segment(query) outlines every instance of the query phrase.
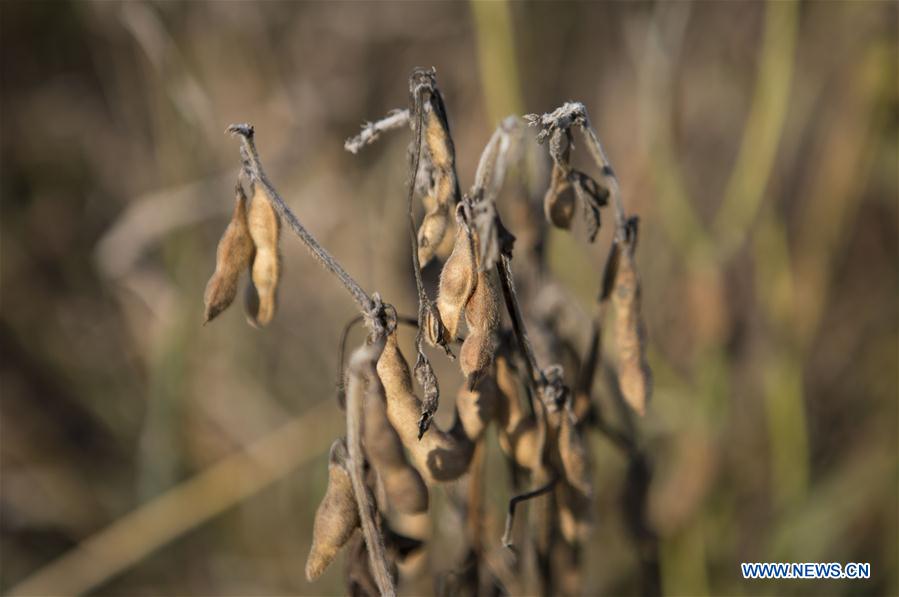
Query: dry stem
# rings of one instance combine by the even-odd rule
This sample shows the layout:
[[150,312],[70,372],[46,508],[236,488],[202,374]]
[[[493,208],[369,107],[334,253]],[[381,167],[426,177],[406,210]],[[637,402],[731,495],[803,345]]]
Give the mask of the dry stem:
[[369,557],[371,570],[382,596],[387,597],[395,597],[395,591],[381,532],[376,522],[379,515],[373,499],[364,479],[364,463],[365,459],[362,448],[362,420],[365,389],[363,385],[367,383],[369,387],[380,382],[375,370],[375,365],[383,349],[385,340],[382,336],[371,343],[357,349],[350,361],[347,413],[347,439],[350,462],[349,471],[359,511],[361,525]]
[[373,143],[379,138],[382,133],[408,125],[410,121],[410,113],[408,109],[398,109],[392,111],[385,117],[375,122],[368,122],[363,125],[362,130],[357,136],[350,138],[345,141],[344,148],[352,154],[356,154],[365,146]]
[[336,259],[325,249],[318,242],[305,228],[271,183],[264,170],[254,140],[254,127],[249,124],[235,124],[228,127],[227,131],[241,138],[241,154],[244,161],[244,169],[252,180],[261,184],[269,200],[281,217],[306,246],[316,260],[338,278],[356,302],[370,327],[383,327],[383,308],[377,295],[369,296],[353,278],[347,273]]

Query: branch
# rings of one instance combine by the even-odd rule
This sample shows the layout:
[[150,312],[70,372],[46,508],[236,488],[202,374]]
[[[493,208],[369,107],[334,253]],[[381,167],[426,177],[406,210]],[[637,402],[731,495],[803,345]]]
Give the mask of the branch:
[[235,124],[228,127],[227,131],[241,138],[241,154],[244,161],[244,169],[251,180],[262,185],[270,202],[282,218],[306,246],[314,258],[340,281],[355,300],[366,320],[368,327],[382,327],[384,323],[383,318],[383,306],[378,296],[369,296],[360,286],[343,268],[339,263],[304,227],[270,182],[262,166],[254,141],[254,130],[251,124]]
[[410,113],[408,109],[398,109],[392,111],[385,117],[375,122],[368,122],[363,125],[361,133],[354,137],[345,140],[344,149],[355,155],[365,146],[373,143],[379,138],[382,133],[402,127],[409,124],[410,120]]

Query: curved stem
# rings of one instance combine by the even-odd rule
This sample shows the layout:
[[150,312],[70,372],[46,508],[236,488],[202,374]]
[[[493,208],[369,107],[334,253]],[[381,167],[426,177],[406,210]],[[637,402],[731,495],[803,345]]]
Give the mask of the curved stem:
[[249,124],[234,124],[228,127],[227,131],[240,137],[242,145],[241,154],[245,161],[244,167],[253,180],[261,184],[269,200],[280,216],[300,239],[317,261],[338,278],[354,299],[364,315],[372,318],[377,308],[377,304],[343,268],[340,264],[305,228],[271,183],[262,166],[254,140],[254,127]]
[[384,337],[375,342],[357,349],[352,358],[349,367],[350,371],[347,410],[347,441],[350,460],[349,471],[359,511],[361,525],[369,557],[371,570],[381,595],[385,597],[392,597],[396,594],[389,568],[384,544],[381,532],[376,523],[377,511],[374,501],[364,480],[364,464],[365,458],[362,447],[362,427],[364,388],[366,380],[369,386],[378,382],[374,367],[384,347]]

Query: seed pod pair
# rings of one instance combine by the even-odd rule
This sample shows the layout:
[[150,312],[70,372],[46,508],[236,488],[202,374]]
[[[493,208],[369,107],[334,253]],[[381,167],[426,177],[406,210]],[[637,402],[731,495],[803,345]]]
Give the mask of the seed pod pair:
[[[463,314],[469,331],[460,351],[460,365],[464,375],[468,377],[480,375],[492,362],[496,346],[496,334],[500,324],[499,289],[494,270],[478,271],[479,262],[476,249],[477,243],[472,232],[460,216],[455,246],[441,273],[437,306],[446,331],[446,341],[455,339]],[[469,382],[469,388],[476,379],[472,378]]]
[[627,239],[619,251],[614,289],[612,294],[616,312],[615,321],[619,382],[624,399],[638,414],[643,415],[651,394],[652,384],[651,372],[645,357],[645,330],[641,310],[640,284],[634,257],[634,250],[636,243],[636,220],[630,220]]
[[228,307],[234,301],[241,272],[248,267],[250,271],[250,281],[245,292],[245,305],[250,323],[255,326],[268,324],[274,316],[276,305],[276,295],[280,274],[280,257],[278,249],[280,229],[280,220],[260,185],[256,185],[253,198],[247,207],[247,198],[239,182],[236,188],[235,208],[231,220],[218,245],[215,272],[208,282],[204,296],[205,312],[205,322],[209,322]]
[[335,441],[331,447],[329,461],[329,479],[325,495],[316,512],[313,529],[313,542],[306,563],[306,578],[310,581],[317,579],[334,559],[341,548],[348,541],[359,524],[359,512],[346,463],[348,456],[346,442],[342,438]]
[[383,387],[379,387],[377,391],[371,392],[366,400],[363,432],[367,456],[381,479],[389,502],[397,511],[407,514],[413,514],[428,511],[428,491],[419,473],[407,460],[399,437],[387,418],[386,403]]
[[416,468],[428,483],[455,480],[467,471],[474,445],[462,434],[446,433],[433,425],[419,441],[418,432],[418,423],[421,411],[421,402],[413,392],[411,376],[408,364],[399,349],[396,333],[392,332],[388,337],[377,365],[377,372],[385,391],[388,420],[399,436]]
[[204,296],[205,312],[205,322],[208,323],[229,306],[235,298],[240,274],[252,262],[255,247],[249,230],[247,212],[247,198],[240,184],[235,187],[235,204],[232,217],[218,244],[216,255],[216,269],[207,284]]

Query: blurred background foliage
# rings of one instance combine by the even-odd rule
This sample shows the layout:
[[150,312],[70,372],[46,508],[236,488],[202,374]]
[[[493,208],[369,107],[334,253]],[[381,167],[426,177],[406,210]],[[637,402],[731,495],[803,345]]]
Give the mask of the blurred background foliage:
[[[148,595],[335,594],[343,590],[339,564],[313,586],[302,575],[314,510],[326,483],[326,449],[342,420],[333,403],[338,335],[354,306],[291,236],[283,240],[285,271],[276,323],[262,332],[247,327],[237,307],[201,328],[203,287],[213,268],[215,245],[230,213],[238,146],[222,133],[229,122],[252,122],[272,178],[304,223],[359,281],[408,313],[415,312],[404,216],[407,134],[394,133],[354,158],[341,145],[361,124],[407,102],[406,78],[414,65],[436,66],[448,108],[464,188],[494,127],[507,113],[545,112],[572,98],[585,102],[619,174],[628,208],[642,217],[639,252],[656,392],[643,428],[655,469],[648,514],[660,537],[664,594],[895,594],[899,593],[897,397],[897,164],[899,160],[896,2],[607,3],[142,3],[4,2],[0,8],[2,57],[2,310],[0,316],[2,451],[0,591]],[[640,588],[634,551],[619,515],[626,463],[606,440],[594,439],[598,493],[594,539],[587,551],[586,585],[591,594],[634,594]],[[589,311],[595,295],[609,230],[592,246],[582,232],[549,234],[549,263]],[[740,561],[870,561],[870,581],[743,581]],[[430,554],[435,572],[454,567],[460,523],[443,496],[453,488],[435,490],[434,540],[447,547]],[[488,483],[488,499],[499,518],[508,483]],[[454,379],[453,366],[441,363],[441,381]]]

